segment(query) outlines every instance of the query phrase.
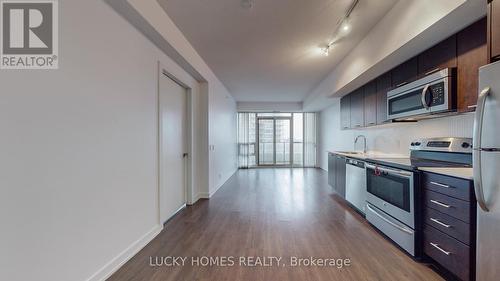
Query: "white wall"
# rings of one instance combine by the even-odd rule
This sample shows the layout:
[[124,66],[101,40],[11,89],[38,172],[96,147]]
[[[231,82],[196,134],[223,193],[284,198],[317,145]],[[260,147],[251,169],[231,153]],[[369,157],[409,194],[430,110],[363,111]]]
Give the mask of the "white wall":
[[208,89],[208,111],[206,117],[209,121],[208,144],[212,149],[209,154],[208,164],[209,168],[208,181],[208,187],[203,187],[203,192],[199,193],[201,197],[210,197],[237,169],[236,122],[236,102],[225,87],[215,75],[197,52],[190,44],[156,0],[128,0],[128,2],[150,27],[167,40],[170,45],[178,51],[179,55],[183,57],[208,83],[208,88],[203,88],[206,92]]
[[420,121],[416,123],[397,123],[367,128],[360,130],[340,130],[340,100],[336,98],[334,104],[320,112],[319,119],[318,161],[321,168],[327,170],[327,151],[351,151],[355,149],[359,150],[363,149],[363,144],[361,140],[354,148],[354,140],[357,135],[365,135],[367,138],[368,151],[375,152],[409,156],[409,145],[412,140],[424,137],[472,137],[474,114],[467,114]]
[[[192,159],[198,164],[193,172],[201,178],[195,185],[195,193],[208,193],[208,180],[204,182],[203,176],[208,173],[208,122],[208,108],[214,108],[218,112],[209,116],[226,127],[209,135],[217,147],[228,146],[237,126],[232,127],[228,117],[235,114],[235,102],[230,98],[220,101],[220,95],[229,95],[211,76],[207,81],[216,85],[208,91],[176,64],[102,1],[96,0],[59,2],[60,42],[60,69],[51,71],[0,71],[0,156],[0,219],[2,226],[0,233],[0,280],[85,280],[89,278],[100,279],[155,236],[162,229],[158,223],[157,202],[157,63],[159,59],[167,70],[193,88],[196,119],[205,121],[195,125],[195,140],[205,145],[197,150],[198,155],[205,153],[204,159]],[[236,161],[236,152],[229,150],[214,157],[217,172],[227,175]],[[219,164],[225,157],[229,162]]]
[[208,197],[212,196],[223,184],[228,178],[234,174],[238,167],[237,160],[237,139],[236,141],[237,134],[236,130],[237,126],[237,121],[236,104],[233,98],[226,92],[219,88],[215,87],[210,89],[209,100],[209,139],[211,148],[210,153],[210,184]]

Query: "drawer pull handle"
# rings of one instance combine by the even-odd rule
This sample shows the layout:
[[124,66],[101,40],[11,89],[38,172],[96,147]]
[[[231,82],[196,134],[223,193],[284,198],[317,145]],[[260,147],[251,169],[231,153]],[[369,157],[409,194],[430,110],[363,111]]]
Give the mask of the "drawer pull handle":
[[446,255],[448,255],[448,256],[452,253],[448,251],[446,251],[440,247],[439,246],[438,244],[434,243],[431,242],[430,245],[437,249]]
[[435,182],[431,181],[430,183],[437,186],[446,188],[450,188],[451,186]]
[[435,200],[430,200],[430,202],[442,207],[448,208],[452,207],[451,206],[440,202]]
[[435,222],[435,223],[447,228],[449,228],[452,226],[447,224],[446,224],[438,220],[439,219],[430,218],[431,221]]

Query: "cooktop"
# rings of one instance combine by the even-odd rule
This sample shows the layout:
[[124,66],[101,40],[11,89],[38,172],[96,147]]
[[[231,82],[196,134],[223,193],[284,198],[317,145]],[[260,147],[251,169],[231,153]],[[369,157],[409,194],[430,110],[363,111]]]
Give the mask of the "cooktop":
[[421,167],[472,167],[472,165],[467,163],[460,163],[444,161],[426,159],[412,158],[375,158],[371,161],[378,164],[390,166],[395,166],[399,168],[408,169],[417,169]]
[[423,167],[472,167],[472,139],[468,138],[457,138],[447,137],[445,138],[426,138],[413,141],[410,146],[410,157],[406,158],[377,158],[371,159],[371,162],[382,165],[390,166],[402,169],[407,169],[414,170]]

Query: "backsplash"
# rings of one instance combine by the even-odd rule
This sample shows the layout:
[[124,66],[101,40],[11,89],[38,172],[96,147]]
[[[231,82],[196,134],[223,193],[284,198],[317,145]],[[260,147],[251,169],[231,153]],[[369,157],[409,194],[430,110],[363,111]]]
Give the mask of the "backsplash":
[[354,148],[354,140],[357,135],[364,135],[367,139],[367,150],[371,151],[409,156],[409,145],[412,140],[424,137],[472,137],[473,129],[474,115],[470,113],[461,115],[424,120],[414,123],[397,123],[356,130],[340,130],[340,101],[337,101],[334,105],[322,111],[319,116],[319,130],[320,134],[318,140],[318,161],[321,168],[326,169],[327,165],[327,151],[332,150],[350,151],[363,149],[363,142],[358,142]]

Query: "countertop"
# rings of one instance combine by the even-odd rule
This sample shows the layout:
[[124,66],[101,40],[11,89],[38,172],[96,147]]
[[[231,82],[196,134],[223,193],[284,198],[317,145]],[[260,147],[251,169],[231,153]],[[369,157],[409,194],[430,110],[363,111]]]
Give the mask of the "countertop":
[[327,151],[327,152],[339,155],[346,157],[364,160],[368,159],[383,158],[407,158],[409,157],[404,155],[398,154],[391,154],[379,152],[355,153],[357,154],[355,154],[343,151]]
[[420,167],[419,170],[425,171],[443,175],[455,177],[469,180],[473,180],[473,168],[462,168],[458,167],[450,168],[444,168],[424,167]]
[[[449,176],[460,178],[468,180],[473,180],[473,168],[453,167],[449,167],[445,168],[439,167],[419,167],[418,170]],[[399,158],[408,158],[408,156],[397,154],[389,154],[377,152],[359,153],[355,154],[347,152],[341,151],[329,151],[327,152],[350,158],[358,159],[363,160],[377,160],[375,159],[383,160],[386,162],[390,162],[390,159]]]

